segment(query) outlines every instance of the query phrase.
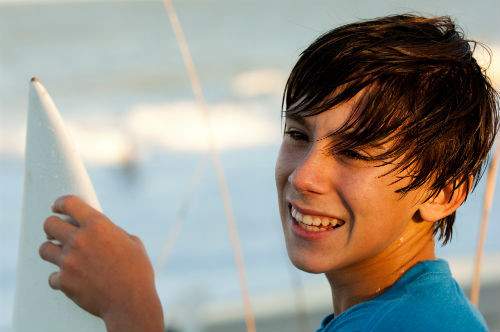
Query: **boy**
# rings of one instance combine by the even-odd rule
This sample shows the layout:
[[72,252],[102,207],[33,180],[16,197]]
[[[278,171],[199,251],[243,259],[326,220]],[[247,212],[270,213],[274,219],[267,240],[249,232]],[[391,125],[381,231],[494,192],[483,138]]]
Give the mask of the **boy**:
[[[498,128],[497,94],[472,56],[471,43],[464,39],[448,17],[428,18],[409,15],[398,15],[342,26],[323,35],[304,51],[291,73],[284,94],[285,133],[276,166],[276,180],[281,219],[289,257],[298,268],[313,273],[324,273],[332,288],[333,314],[325,318],[318,331],[486,331],[483,317],[469,303],[453,278],[445,261],[435,259],[434,235],[445,244],[451,239],[455,213],[479,179]],[[71,216],[79,223],[79,227],[63,222],[56,216],[49,217],[43,225],[47,235],[60,241],[61,247],[46,241],[39,250],[42,258],[59,266],[60,270],[49,277],[49,286],[62,291],[84,309],[102,318],[109,331],[163,331],[162,309],[154,285],[153,269],[139,239],[128,234],[75,196],[64,196],[54,202],[53,211]]]

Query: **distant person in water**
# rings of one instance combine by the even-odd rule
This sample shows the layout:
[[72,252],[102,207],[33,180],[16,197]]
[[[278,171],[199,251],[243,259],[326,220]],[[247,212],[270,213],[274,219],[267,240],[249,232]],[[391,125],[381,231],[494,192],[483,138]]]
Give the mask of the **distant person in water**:
[[[472,54],[476,43],[465,39],[448,17],[428,18],[410,15],[397,15],[341,26],[321,36],[303,52],[288,79],[283,100],[284,136],[276,167],[276,182],[282,225],[289,257],[297,268],[312,273],[324,273],[330,284],[333,303],[332,313],[320,323],[319,331],[486,331],[487,327],[481,315],[468,301],[452,276],[446,261],[435,258],[435,240],[445,244],[451,239],[456,210],[479,181],[498,128],[498,96]],[[113,224],[110,220],[74,196],[64,196],[54,202],[53,211],[71,216],[78,222],[79,228],[51,215],[43,225],[48,237],[58,239],[62,245],[45,242],[39,250],[42,258],[59,266],[61,271],[49,276],[50,286],[63,292],[84,309],[104,320],[109,331],[162,331],[164,325],[162,308],[155,288],[153,270],[141,241]]]

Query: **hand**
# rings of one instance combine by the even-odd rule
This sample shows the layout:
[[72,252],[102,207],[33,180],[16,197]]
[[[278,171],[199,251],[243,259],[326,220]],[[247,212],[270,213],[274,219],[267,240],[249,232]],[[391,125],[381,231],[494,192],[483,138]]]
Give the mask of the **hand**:
[[61,270],[50,275],[49,284],[53,289],[60,290],[81,307],[92,314],[100,317],[105,321],[108,331],[152,331],[163,331],[163,315],[161,305],[155,287],[153,269],[141,240],[115,225],[104,215],[91,207],[76,196],[64,196],[57,199],[52,208],[53,212],[66,215],[72,218],[72,223],[64,221],[56,216],[49,216],[44,223],[44,229],[48,237],[59,241],[60,245],[48,241],[43,243],[39,250],[40,256],[45,260],[58,266]]

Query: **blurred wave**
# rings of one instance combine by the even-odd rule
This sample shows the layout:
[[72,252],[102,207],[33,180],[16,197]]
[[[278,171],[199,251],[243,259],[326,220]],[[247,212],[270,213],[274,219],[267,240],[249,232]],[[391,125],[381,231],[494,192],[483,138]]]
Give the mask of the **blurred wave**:
[[272,68],[262,68],[264,69],[259,69],[242,72],[235,77],[233,81],[233,89],[237,95],[244,97],[252,97],[266,95],[281,97],[287,77],[286,73],[280,70]]
[[[140,156],[145,159],[157,149],[162,149],[180,152],[202,152],[207,150],[207,127],[196,104],[192,101],[179,101],[170,103],[148,104],[139,104],[132,106],[130,111],[118,117],[111,113],[104,113],[89,115],[82,113],[62,115],[75,142],[87,165],[102,166],[127,163]],[[258,103],[232,102],[225,102],[209,105],[211,124],[217,147],[222,150],[248,148],[278,144],[280,137],[279,123],[275,117],[266,116],[266,109]],[[24,152],[25,130],[22,126],[8,125],[0,133],[0,157],[23,158]]]

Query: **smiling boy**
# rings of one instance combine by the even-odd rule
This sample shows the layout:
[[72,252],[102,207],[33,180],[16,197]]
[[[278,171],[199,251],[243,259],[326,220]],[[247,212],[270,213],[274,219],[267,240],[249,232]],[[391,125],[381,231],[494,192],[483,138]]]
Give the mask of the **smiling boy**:
[[[450,273],[447,262],[435,258],[435,236],[445,244],[451,239],[455,213],[479,179],[498,128],[497,102],[498,96],[472,56],[474,43],[465,40],[448,17],[427,18],[409,15],[398,15],[342,26],[323,35],[304,51],[290,75],[284,95],[284,136],[276,166],[276,181],[281,218],[288,254],[294,265],[307,272],[324,273],[331,286],[334,312],[324,319],[318,331],[486,331],[486,326],[479,312],[471,306]],[[61,247],[47,241],[40,248],[40,257],[59,266],[61,271],[50,276],[49,285],[65,293],[84,309],[103,318],[109,331],[162,331],[163,321],[162,310],[154,284],[153,270],[139,239],[128,234],[75,196],[65,196],[55,202],[53,211],[71,216],[79,223],[79,227],[63,222],[56,216],[49,217],[43,225],[47,235],[61,241]]]

